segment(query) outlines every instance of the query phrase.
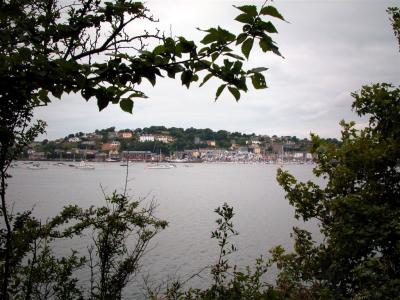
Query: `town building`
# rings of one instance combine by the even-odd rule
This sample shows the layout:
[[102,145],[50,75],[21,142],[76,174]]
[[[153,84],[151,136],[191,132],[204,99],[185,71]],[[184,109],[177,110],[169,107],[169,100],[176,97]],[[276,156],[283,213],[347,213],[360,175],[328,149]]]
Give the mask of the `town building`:
[[114,141],[110,143],[103,143],[101,147],[101,151],[105,152],[117,150],[118,151],[120,147],[120,142],[118,141]]

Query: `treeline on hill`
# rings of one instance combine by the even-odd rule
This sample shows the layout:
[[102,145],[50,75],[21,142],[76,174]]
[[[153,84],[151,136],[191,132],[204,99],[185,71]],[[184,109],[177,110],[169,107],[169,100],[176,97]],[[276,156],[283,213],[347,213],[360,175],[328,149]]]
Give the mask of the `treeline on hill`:
[[[215,142],[215,148],[229,149],[234,144],[239,147],[245,146],[253,141],[258,141],[267,152],[272,150],[271,144],[276,143],[282,144],[289,143],[295,146],[294,150],[301,151],[305,151],[309,150],[311,141],[305,138],[301,139],[294,136],[279,136],[257,135],[254,133],[249,134],[237,132],[231,132],[224,130],[214,131],[208,128],[204,129],[199,129],[191,127],[186,129],[174,127],[168,128],[164,126],[150,126],[150,127],[131,129],[124,129],[117,131],[115,127],[111,127],[103,129],[95,129],[94,134],[99,135],[97,139],[90,138],[87,133],[79,132],[74,134],[70,134],[62,139],[51,141],[45,139],[39,144],[35,145],[36,150],[56,155],[57,149],[67,151],[76,148],[94,150],[100,150],[103,143],[118,141],[120,142],[120,151],[149,151],[158,153],[161,149],[162,153],[169,155],[176,151],[181,151],[191,149],[198,149],[210,147],[206,141],[211,141]],[[165,143],[158,141],[150,141],[140,142],[139,137],[144,134],[161,135],[167,135],[172,137],[173,141],[169,143]],[[132,132],[132,137],[128,138],[123,138],[117,134],[122,132]],[[70,138],[78,137],[80,142],[69,142]],[[338,139],[328,139],[326,140],[338,144]],[[86,142],[91,140],[95,143],[88,145]]]

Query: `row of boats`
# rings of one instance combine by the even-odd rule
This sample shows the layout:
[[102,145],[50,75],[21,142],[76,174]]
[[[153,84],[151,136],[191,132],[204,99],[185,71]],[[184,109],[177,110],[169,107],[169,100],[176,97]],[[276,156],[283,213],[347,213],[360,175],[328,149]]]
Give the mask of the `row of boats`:
[[[78,165],[73,164],[69,164],[68,166],[73,167],[77,169],[92,170],[96,169],[95,168],[93,165],[89,164],[85,161],[81,161]],[[41,170],[46,169],[48,168],[44,166],[39,163],[26,163],[30,165],[28,165],[27,169],[34,170]],[[55,165],[59,166],[63,166],[67,164],[63,163],[56,163]],[[15,167],[14,165],[13,167]]]
[[[172,169],[177,167],[175,164],[171,163],[152,163],[154,164],[147,165],[146,168],[149,169]],[[94,170],[95,166],[85,161],[82,161],[78,164],[68,164],[69,167],[73,167],[77,169],[86,170]],[[27,169],[34,170],[41,170],[46,169],[48,168],[44,166],[39,163],[35,163],[31,162],[25,164],[29,164],[28,165]],[[59,166],[66,166],[66,164],[61,162],[53,164]],[[185,164],[185,167],[191,167],[193,166],[189,165]],[[121,164],[121,166],[128,166],[128,164]]]

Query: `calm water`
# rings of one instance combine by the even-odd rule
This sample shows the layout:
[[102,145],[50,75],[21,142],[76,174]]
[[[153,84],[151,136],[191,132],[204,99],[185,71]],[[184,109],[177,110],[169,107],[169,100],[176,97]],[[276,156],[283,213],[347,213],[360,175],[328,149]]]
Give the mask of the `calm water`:
[[[216,262],[218,249],[216,242],[210,239],[210,233],[215,227],[216,214],[212,211],[225,202],[233,206],[236,213],[233,222],[240,235],[234,239],[238,251],[232,258],[232,263],[242,266],[252,264],[255,258],[262,254],[266,255],[271,247],[281,244],[289,249],[293,246],[289,235],[293,226],[300,224],[293,218],[293,209],[284,198],[283,191],[276,182],[277,165],[221,164],[197,164],[187,167],[183,164],[173,169],[162,170],[156,169],[146,169],[146,164],[138,163],[129,166],[128,186],[129,194],[135,198],[146,198],[145,202],[153,199],[159,204],[155,215],[170,222],[169,226],[156,237],[151,245],[152,250],[148,253],[143,262],[142,274],[148,274],[155,283],[160,282],[168,277],[184,279],[198,271],[203,267]],[[85,207],[105,204],[100,184],[107,194],[115,190],[122,191],[125,181],[126,168],[121,167],[119,163],[95,164],[95,170],[80,170],[65,166],[56,166],[50,162],[41,164],[48,169],[40,170],[29,170],[21,163],[12,172],[13,177],[9,181],[8,195],[14,202],[14,211],[34,208],[34,214],[43,219],[53,216],[65,205],[76,204]],[[284,167],[299,179],[306,180],[313,178],[311,165],[289,165]],[[140,299],[141,274],[127,290],[127,295]],[[72,248],[85,251],[86,245],[83,240],[75,239],[60,248]],[[189,285],[203,287],[207,280],[196,278]],[[301,226],[314,232],[318,232],[316,223],[308,223]]]

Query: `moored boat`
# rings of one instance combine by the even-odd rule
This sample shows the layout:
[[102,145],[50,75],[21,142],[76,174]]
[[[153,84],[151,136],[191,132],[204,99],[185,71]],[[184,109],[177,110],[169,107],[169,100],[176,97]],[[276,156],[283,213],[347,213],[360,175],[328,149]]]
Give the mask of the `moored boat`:
[[150,169],[171,169],[176,167],[170,164],[155,164],[153,165],[149,165],[145,168]]
[[77,169],[90,170],[92,170],[96,168],[93,165],[89,164],[87,164],[87,162],[83,160],[79,163],[80,164],[76,166]]
[[38,163],[34,163],[34,164],[28,166],[27,168],[31,170],[37,170],[48,169],[42,166]]

